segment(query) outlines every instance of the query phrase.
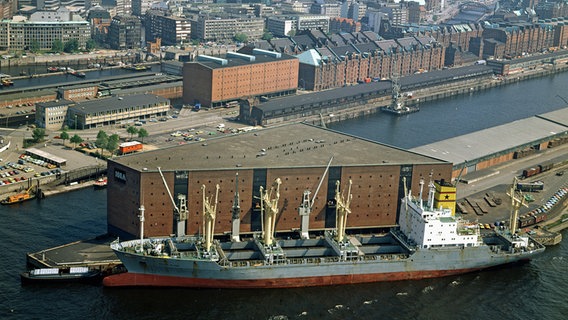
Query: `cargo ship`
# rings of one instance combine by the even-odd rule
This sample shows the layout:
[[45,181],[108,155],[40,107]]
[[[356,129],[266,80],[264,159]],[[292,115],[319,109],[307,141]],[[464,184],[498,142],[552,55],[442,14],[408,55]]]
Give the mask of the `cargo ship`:
[[233,227],[230,238],[224,240],[213,238],[215,222],[216,205],[206,198],[203,186],[203,236],[174,235],[166,237],[143,238],[144,207],[140,211],[140,239],[111,243],[111,247],[128,271],[103,278],[103,284],[108,287],[131,286],[156,286],[210,288],[284,288],[335,285],[432,278],[466,273],[527,260],[544,251],[545,247],[527,235],[516,234],[514,230],[494,229],[488,234],[482,234],[477,223],[471,223],[455,215],[455,185],[442,181],[429,181],[427,200],[423,200],[424,179],[420,181],[420,191],[417,197],[405,189],[400,204],[400,212],[397,226],[384,233],[361,234],[357,231],[346,233],[346,226],[352,200],[350,183],[346,194],[340,191],[340,182],[336,183],[335,199],[336,227],[317,234],[310,231],[306,217],[310,212],[309,191],[304,191],[304,200],[299,207],[301,226],[296,237],[287,236],[277,237],[274,232],[277,219],[280,180],[278,179],[268,192],[260,190],[263,231],[246,239],[238,234],[239,209],[233,210]]

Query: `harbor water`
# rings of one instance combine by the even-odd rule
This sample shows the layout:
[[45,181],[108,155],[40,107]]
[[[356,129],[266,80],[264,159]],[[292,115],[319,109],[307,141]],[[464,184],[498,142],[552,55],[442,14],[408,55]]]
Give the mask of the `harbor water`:
[[[527,263],[463,275],[436,279],[296,289],[260,290],[217,290],[146,288],[106,288],[96,285],[68,284],[52,286],[20,286],[19,273],[25,269],[25,254],[83,239],[92,238],[106,232],[106,190],[85,189],[69,193],[52,196],[41,201],[31,201],[12,207],[0,207],[0,238],[4,246],[0,259],[0,319],[275,319],[525,319],[531,317],[542,319],[563,319],[568,312],[568,277],[568,240],[547,249],[545,253]],[[566,103],[561,99],[568,86],[568,74],[560,74],[549,78],[535,79],[466,96],[422,104],[420,112],[402,117],[379,114],[330,125],[332,129],[403,148],[410,148],[566,107]]]

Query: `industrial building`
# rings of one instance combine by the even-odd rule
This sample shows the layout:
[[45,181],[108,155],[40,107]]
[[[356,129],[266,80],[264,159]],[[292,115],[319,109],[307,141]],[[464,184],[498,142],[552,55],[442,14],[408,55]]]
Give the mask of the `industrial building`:
[[183,69],[183,102],[187,104],[199,103],[205,107],[218,107],[226,105],[226,103],[240,99],[246,99],[287,95],[295,93],[297,89],[298,77],[298,60],[291,56],[276,52],[257,49],[252,49],[250,54],[232,52],[228,52],[224,58],[201,55],[197,57],[197,62],[185,63]]
[[100,99],[80,101],[60,100],[36,104],[36,123],[39,127],[54,130],[59,130],[65,126],[75,129],[84,129],[95,128],[102,125],[106,125],[126,123],[153,117],[157,117],[164,116],[171,107],[170,100],[156,95],[138,93],[138,94],[115,96]]
[[539,115],[464,135],[425,145],[410,149],[411,151],[445,160],[454,164],[454,170],[453,177],[469,174],[509,161],[533,155],[544,150],[568,143],[568,108],[558,110]]
[[[281,232],[294,232],[300,228],[301,217],[298,210],[304,200],[305,190],[310,192],[309,230],[322,230],[335,227],[335,194],[338,182],[344,192],[350,187],[353,195],[348,222],[348,229],[376,229],[396,225],[399,203],[407,187],[418,194],[421,178],[427,183],[430,179],[450,181],[452,164],[438,159],[307,124],[297,123],[209,139],[205,142],[195,142],[111,159],[108,163],[108,231],[125,239],[140,236],[140,207],[144,207],[144,236],[170,235],[179,227],[187,234],[202,233],[203,194],[208,198],[216,194],[216,185],[219,186],[216,216],[215,234],[223,235],[233,229],[233,211],[238,212],[240,233],[247,234],[261,230],[260,189],[269,190],[275,179],[280,179],[280,210],[276,219],[276,231]],[[186,201],[179,201],[179,195],[184,196]]]
[[[239,119],[250,124],[269,125],[294,119],[300,119],[316,115],[331,114],[363,106],[374,106],[378,109],[381,104],[388,100],[387,104],[391,101],[392,85],[391,81],[374,81],[369,83],[363,83],[352,86],[346,86],[338,89],[322,91],[306,94],[284,97],[253,105],[242,104],[239,115]],[[457,83],[474,83],[493,77],[493,71],[490,67],[483,65],[474,65],[464,67],[442,70],[402,77],[400,81],[401,89],[405,91],[414,91],[428,88],[432,89]],[[374,107],[367,107],[368,111]]]

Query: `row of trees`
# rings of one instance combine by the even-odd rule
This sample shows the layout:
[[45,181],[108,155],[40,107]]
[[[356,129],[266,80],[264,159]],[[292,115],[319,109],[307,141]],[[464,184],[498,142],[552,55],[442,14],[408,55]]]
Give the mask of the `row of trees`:
[[[64,42],[58,39],[55,39],[52,44],[51,51],[55,53],[59,53],[64,52],[69,53],[78,52],[80,48],[79,45],[79,41],[76,39],[72,39],[68,41]],[[29,49],[31,52],[36,53],[42,50],[40,44],[37,40],[33,40],[30,44]],[[96,42],[92,39],[86,41],[85,50],[90,51],[94,50],[96,46]]]
[[[100,154],[102,155],[104,150],[108,151],[111,155],[115,152],[119,145],[120,140],[120,136],[117,134],[108,135],[104,130],[100,130],[97,135],[95,143],[98,148],[100,148]],[[65,128],[58,137],[64,141],[68,140],[73,144],[73,148],[76,148],[76,146],[84,141],[77,133],[72,136],[71,137]],[[140,139],[141,138],[143,143],[143,138],[148,136],[149,134],[146,129],[142,128],[139,129],[133,126],[127,128],[127,132],[129,133],[131,139],[136,133]],[[40,128],[34,130],[34,141],[38,142],[45,136],[45,130]],[[37,141],[35,140],[36,132],[37,131],[37,136],[40,137]]]

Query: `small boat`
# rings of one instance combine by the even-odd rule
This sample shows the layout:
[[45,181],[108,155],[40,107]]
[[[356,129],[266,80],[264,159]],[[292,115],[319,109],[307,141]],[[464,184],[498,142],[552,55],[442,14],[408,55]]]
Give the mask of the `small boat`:
[[33,269],[29,271],[22,272],[20,276],[22,284],[39,283],[63,283],[70,282],[93,283],[99,282],[102,278],[102,273],[98,270],[85,267],[72,267],[68,268],[47,268]]
[[80,78],[85,78],[86,76],[87,75],[83,72],[72,70],[74,71],[69,72],[69,74],[73,75]]
[[51,66],[53,67],[48,67],[47,70],[49,73],[59,72],[60,71],[58,67],[55,67]]
[[9,86],[13,86],[14,84],[12,80],[8,78],[4,78],[0,80],[1,85],[5,87]]
[[30,192],[32,188],[31,186],[29,189],[24,192],[9,196],[4,199],[0,201],[0,204],[5,205],[9,205],[19,203],[26,201],[31,200],[35,198],[35,194]]
[[104,178],[100,178],[94,182],[94,185],[95,189],[99,189],[106,188],[108,180],[106,177]]
[[122,67],[123,69],[135,71],[143,71],[150,70],[151,68],[151,66],[141,65],[137,64],[139,65],[126,65]]

